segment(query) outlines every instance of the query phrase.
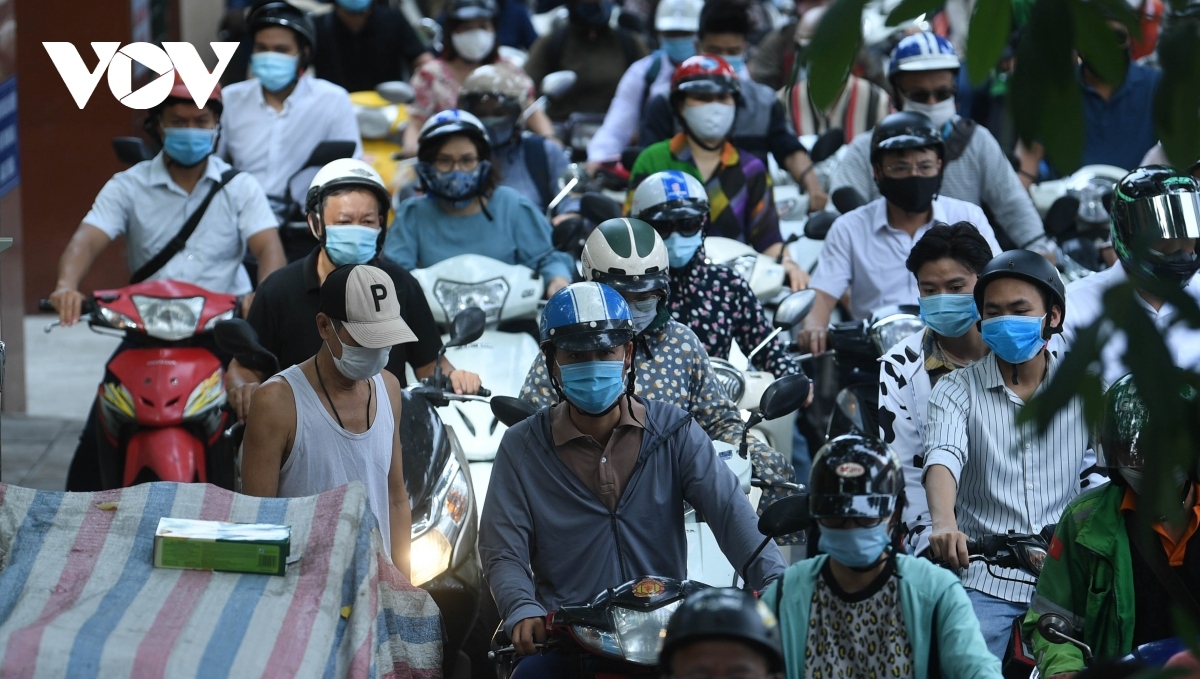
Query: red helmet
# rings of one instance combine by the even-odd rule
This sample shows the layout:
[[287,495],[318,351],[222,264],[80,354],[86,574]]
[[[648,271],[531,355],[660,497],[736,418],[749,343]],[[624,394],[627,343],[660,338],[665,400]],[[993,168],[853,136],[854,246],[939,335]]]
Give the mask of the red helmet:
[[[167,98],[163,103],[163,107],[172,99],[180,99],[189,101],[193,101],[193,96],[177,71],[175,71],[174,83]],[[204,108],[211,107],[218,116],[223,112],[222,90],[219,81],[212,91]]]
[[688,58],[678,66],[672,78],[671,95],[673,102],[688,93],[709,94],[721,94],[728,93],[737,97],[740,93],[740,85],[736,72],[722,57],[714,55],[703,54]]

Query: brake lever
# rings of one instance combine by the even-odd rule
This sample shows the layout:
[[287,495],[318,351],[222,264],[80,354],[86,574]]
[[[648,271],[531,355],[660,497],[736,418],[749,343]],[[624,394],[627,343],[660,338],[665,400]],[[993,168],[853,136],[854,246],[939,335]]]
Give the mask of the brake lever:
[[54,320],[43,327],[43,332],[47,334],[51,333],[54,328],[62,325],[61,320]]

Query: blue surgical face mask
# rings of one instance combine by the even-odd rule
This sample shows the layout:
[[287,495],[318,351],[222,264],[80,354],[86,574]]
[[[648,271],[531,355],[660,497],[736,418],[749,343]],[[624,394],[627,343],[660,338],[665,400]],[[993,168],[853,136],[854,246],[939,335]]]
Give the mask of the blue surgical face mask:
[[263,52],[251,54],[251,73],[269,92],[279,92],[293,83],[297,77],[297,68],[298,56],[282,54],[274,52]]
[[478,196],[481,177],[492,169],[489,160],[481,160],[476,168],[470,172],[455,170],[448,172],[440,172],[430,163],[418,163],[415,170],[422,180],[428,192],[450,204],[451,209],[460,210],[466,207]]
[[640,334],[651,325],[658,315],[658,309],[659,297],[652,297],[648,299],[636,301],[629,304],[632,319],[635,331]]
[[740,75],[745,68],[745,54],[739,54],[737,55],[727,55],[723,57],[733,70]]
[[697,54],[694,38],[691,36],[686,37],[674,38],[661,38],[661,45],[671,62],[676,65],[680,64],[687,59]]
[[379,228],[357,225],[327,225],[325,229],[325,239],[324,248],[332,263],[338,267],[350,264],[366,264],[376,257],[379,232]]
[[882,521],[875,526],[840,529],[829,528],[824,526],[820,527],[820,548],[841,564],[854,568],[863,568],[876,564],[890,540],[887,521]]
[[967,333],[974,322],[980,318],[972,294],[938,294],[919,298],[922,319],[931,330],[943,337],[957,338]]
[[682,268],[688,265],[703,242],[703,236],[700,231],[691,236],[684,236],[675,231],[663,241],[668,250],[669,266],[674,269]]
[[186,128],[164,127],[163,151],[173,160],[180,165],[186,167],[191,167],[200,163],[213,152],[217,131],[216,129],[196,128]]
[[360,13],[365,11],[371,4],[373,0],[336,0],[336,4],[348,12],[355,13]]
[[562,387],[566,399],[585,415],[599,416],[607,412],[617,401],[625,387],[623,382],[624,362],[602,360],[563,365],[560,364]]
[[1042,326],[1047,316],[1040,317],[1024,316],[1003,316],[991,318],[982,321],[980,326],[983,340],[999,358],[1011,364],[1021,364],[1034,358],[1042,349],[1046,343],[1042,336]]

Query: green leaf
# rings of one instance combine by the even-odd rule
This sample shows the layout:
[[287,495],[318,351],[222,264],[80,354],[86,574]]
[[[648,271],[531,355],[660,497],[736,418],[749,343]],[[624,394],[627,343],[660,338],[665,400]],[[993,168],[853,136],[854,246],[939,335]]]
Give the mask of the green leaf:
[[1083,106],[1081,90],[1075,68],[1072,47],[1074,36],[1067,0],[1039,0],[1033,5],[1028,25],[1022,33],[1009,101],[1015,125],[1020,138],[1025,142],[1038,141],[1044,146],[1047,158],[1059,173],[1064,175],[1073,171],[1079,166],[1084,143]]
[[997,63],[1010,38],[1012,27],[1013,8],[1011,0],[978,0],[970,21],[967,48],[967,60],[968,74],[972,83],[978,85],[985,80]]
[[1197,38],[1195,25],[1191,22],[1176,22],[1169,25],[1160,37],[1157,49],[1162,70],[1162,77],[1155,96],[1154,113],[1156,128],[1167,156],[1176,168],[1186,171],[1200,156],[1200,120],[1197,115],[1200,110],[1200,42]]
[[1039,433],[1044,433],[1057,413],[1079,395],[1085,395],[1084,412],[1098,412],[1094,399],[1100,395],[1099,378],[1089,371],[1091,364],[1099,358],[1100,337],[1107,339],[1107,333],[1100,332],[1104,324],[1102,319],[1078,331],[1071,351],[1061,358],[1057,370],[1045,389],[1033,397],[1018,415],[1019,422],[1033,421]]
[[1080,0],[1085,4],[1090,2],[1095,4],[1100,14],[1109,16],[1124,25],[1136,41],[1141,38],[1141,28],[1140,15],[1131,8],[1125,0]]
[[835,0],[823,17],[810,45],[811,62],[809,71],[810,93],[814,104],[820,109],[826,109],[831,106],[840,92],[858,52],[862,39],[862,13],[866,0]]
[[1115,89],[1123,82],[1128,64],[1123,53],[1119,48],[1112,30],[1096,4],[1088,0],[1070,0],[1075,29],[1075,45],[1081,57],[1105,82],[1113,84]]
[[906,21],[910,20],[922,15],[930,14],[939,9],[945,4],[945,0],[903,0],[888,15],[885,25],[889,27],[895,27]]

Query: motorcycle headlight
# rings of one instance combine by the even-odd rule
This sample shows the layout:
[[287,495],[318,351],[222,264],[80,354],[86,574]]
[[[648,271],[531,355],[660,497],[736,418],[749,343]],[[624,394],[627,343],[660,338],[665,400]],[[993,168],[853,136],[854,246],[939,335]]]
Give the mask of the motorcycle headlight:
[[470,512],[471,494],[465,471],[455,457],[451,457],[435,487],[427,514],[413,520],[412,529],[413,539],[410,550],[411,583],[415,586],[420,586],[435,578],[449,568],[455,546],[465,526]]
[[746,281],[751,281],[754,268],[757,262],[757,255],[747,255],[740,256],[725,265],[734,270],[735,273]]
[[223,387],[222,370],[218,369],[193,390],[185,404],[184,419],[188,419],[204,414],[213,407],[218,408],[225,403],[226,395]]
[[468,284],[439,279],[434,286],[434,295],[443,308],[447,319],[452,319],[461,311],[467,308],[476,307],[484,311],[488,322],[493,322],[498,320],[506,298],[509,292],[509,286],[503,278],[496,278],[482,283]]
[[218,315],[209,320],[205,325],[203,329],[205,331],[212,331],[218,323],[226,320],[230,320],[234,318],[235,310],[232,309],[228,311]]
[[581,645],[598,653],[618,658],[622,657],[622,650],[617,636],[614,632],[584,625],[572,625],[571,630],[574,637]]
[[204,296],[180,299],[163,299],[137,295],[132,295],[132,300],[143,322],[147,335],[168,341],[177,341],[194,335],[205,304]]
[[710,363],[717,382],[724,390],[726,394],[734,404],[739,403],[745,392],[746,385],[744,376],[742,372],[726,360],[714,358],[710,358]]
[[114,328],[122,330],[140,330],[141,326],[132,319],[125,315],[103,306],[99,306],[99,313],[106,323]]
[[877,320],[870,326],[869,334],[879,354],[883,355],[888,349],[895,345],[901,340],[925,328],[925,324],[919,317],[908,314],[895,314]]
[[651,611],[640,611],[617,606],[611,609],[610,617],[625,659],[630,662],[643,665],[656,665],[661,648],[666,627],[671,615],[681,605],[682,599]]

